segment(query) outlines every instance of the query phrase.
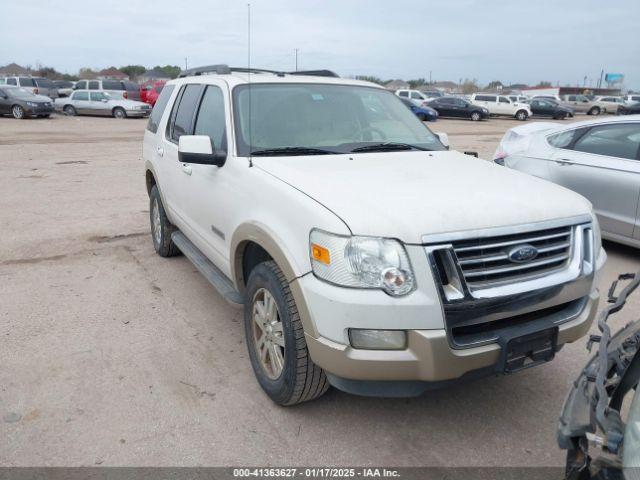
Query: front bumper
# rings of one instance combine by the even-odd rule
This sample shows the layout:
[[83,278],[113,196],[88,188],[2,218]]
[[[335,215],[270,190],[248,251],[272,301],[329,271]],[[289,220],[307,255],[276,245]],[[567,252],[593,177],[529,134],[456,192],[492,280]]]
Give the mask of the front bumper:
[[26,114],[31,115],[45,115],[54,113],[54,109],[53,105],[49,107],[41,106],[36,107],[26,106],[24,107]]
[[147,117],[151,114],[151,109],[147,109],[149,110],[126,110],[126,113],[128,117]]
[[[304,303],[300,313],[306,323],[305,334],[310,355],[314,362],[325,370],[331,383],[339,389],[358,394],[382,396],[411,396],[464,379],[500,373],[502,344],[498,341],[464,348],[454,345],[444,325],[443,310],[438,298],[431,295],[431,286],[419,286],[418,290],[399,302],[381,293],[377,296],[372,292],[342,289],[325,284],[311,275],[295,280],[296,304]],[[592,286],[598,282],[607,255],[601,250],[593,273],[582,280],[586,293],[580,293],[581,297],[572,299],[571,305],[579,304],[578,310],[567,313],[555,311],[544,314],[527,324],[528,333],[558,326],[557,341],[558,346],[578,340],[587,333],[597,312],[599,292]],[[407,348],[403,350],[372,350],[356,349],[349,346],[347,328],[371,328],[375,329],[394,328],[407,330]],[[549,300],[547,291],[541,293],[546,300],[533,305],[534,311],[546,308]],[[338,290],[337,295],[329,297],[330,289]],[[421,278],[426,272],[416,272]],[[506,300],[504,308],[511,308]]]

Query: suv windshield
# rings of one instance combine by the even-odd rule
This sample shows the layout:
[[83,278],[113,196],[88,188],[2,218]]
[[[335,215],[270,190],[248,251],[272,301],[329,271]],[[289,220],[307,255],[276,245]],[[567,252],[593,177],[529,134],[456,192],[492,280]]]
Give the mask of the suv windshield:
[[308,155],[314,148],[316,153],[349,153],[354,151],[387,151],[393,149],[446,150],[438,139],[392,92],[372,87],[342,85],[281,83],[277,84],[255,84],[238,86],[233,90],[238,154],[245,157],[254,152],[266,151],[275,155],[279,149],[285,155]]

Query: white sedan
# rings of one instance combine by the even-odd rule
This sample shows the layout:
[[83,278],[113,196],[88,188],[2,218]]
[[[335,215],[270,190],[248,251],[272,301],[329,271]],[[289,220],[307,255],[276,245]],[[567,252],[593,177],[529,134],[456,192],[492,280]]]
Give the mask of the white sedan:
[[109,93],[98,90],[77,90],[72,93],[70,97],[59,98],[55,100],[55,109],[69,115],[95,115],[112,116],[116,118],[137,117],[147,117],[151,113],[152,107],[145,103],[137,101],[120,98],[114,98]]
[[640,247],[640,147],[640,114],[621,117],[586,121],[563,125],[547,122],[535,123],[512,128],[503,137],[494,156],[496,163],[554,182],[581,194],[591,201],[601,225],[603,237],[632,246]]

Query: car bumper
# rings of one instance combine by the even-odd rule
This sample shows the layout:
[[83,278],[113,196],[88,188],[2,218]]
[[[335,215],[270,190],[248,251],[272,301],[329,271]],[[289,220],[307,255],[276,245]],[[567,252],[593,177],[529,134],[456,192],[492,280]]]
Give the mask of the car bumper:
[[[422,306],[416,304],[396,305],[364,305],[359,303],[360,292],[353,290],[354,303],[345,303],[335,297],[322,296],[315,292],[304,291],[305,286],[296,285],[295,289],[298,293],[296,301],[299,305],[301,295],[306,303],[299,309],[302,317],[308,317],[310,312],[323,312],[335,322],[337,315],[345,328],[344,339],[331,338],[313,329],[305,328],[306,340],[310,355],[314,362],[325,370],[332,385],[340,389],[354,394],[380,396],[407,396],[418,395],[427,390],[441,387],[467,379],[502,373],[501,346],[499,342],[464,348],[454,347],[445,328],[415,328],[429,317],[439,316],[438,321],[444,326],[441,305],[426,301]],[[597,284],[607,255],[601,250],[594,275],[582,280],[591,292],[579,299],[579,309],[560,324],[554,317],[535,319],[541,330],[558,324],[557,341],[558,346],[578,340],[587,333],[597,312],[599,293],[593,286]],[[374,350],[356,349],[349,345],[347,328],[404,329],[407,335],[407,347],[402,350]],[[312,319],[316,326],[321,319],[316,317]],[[322,281],[312,278],[307,284]],[[421,292],[414,292],[410,297]]]
[[147,110],[126,110],[126,112],[127,116],[132,117],[147,117],[151,114],[151,109]]
[[26,106],[28,107],[24,107],[26,114],[31,115],[46,115],[54,113],[54,108],[53,106],[49,107],[30,107]]

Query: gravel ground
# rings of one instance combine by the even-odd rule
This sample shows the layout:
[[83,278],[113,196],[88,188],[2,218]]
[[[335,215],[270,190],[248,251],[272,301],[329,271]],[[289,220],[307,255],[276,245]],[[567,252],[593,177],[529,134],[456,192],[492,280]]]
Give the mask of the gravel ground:
[[[148,230],[148,204],[140,149],[145,120],[54,116],[50,120],[0,121],[0,340],[0,466],[28,466],[130,465],[134,466],[273,465],[501,466],[562,465],[564,455],[555,445],[555,422],[568,388],[588,357],[582,341],[565,347],[552,363],[508,377],[490,378],[409,399],[380,399],[356,397],[333,390],[317,401],[292,408],[280,408],[269,402],[255,381],[244,346],[241,312],[228,306],[184,257],[162,259],[154,253]],[[459,120],[441,120],[430,127],[449,134],[453,149],[477,151],[489,159],[506,129],[518,122],[494,119],[481,123]],[[616,274],[640,269],[640,254],[636,250],[606,242],[609,259],[601,288],[606,288]],[[631,319],[640,302],[640,295],[611,323],[619,327]]]

